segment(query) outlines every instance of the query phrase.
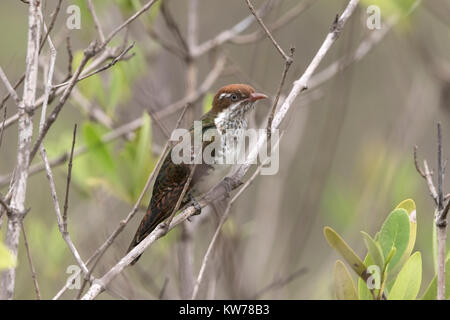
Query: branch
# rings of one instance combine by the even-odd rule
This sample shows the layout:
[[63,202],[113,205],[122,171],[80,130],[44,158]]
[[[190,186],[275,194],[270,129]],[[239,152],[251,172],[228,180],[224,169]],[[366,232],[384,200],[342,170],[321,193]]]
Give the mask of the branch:
[[[317,0],[306,0],[298,3],[295,7],[291,8],[281,17],[276,21],[270,25],[270,28],[273,32],[283,27],[303,13],[307,9],[309,8],[311,4]],[[257,31],[244,35],[238,35],[234,37],[230,40],[231,43],[240,45],[255,42],[262,39],[265,33],[263,30],[257,30]]]
[[95,28],[97,31],[99,35],[99,38],[102,44],[103,43],[105,42],[105,37],[104,35],[99,21],[94,7],[92,3],[92,0],[87,0],[87,2],[88,8],[92,16],[94,22]]
[[[39,19],[40,1],[36,0],[32,0],[29,6],[28,21],[28,37],[26,61],[25,80],[22,104],[18,111],[18,139],[17,162],[15,172],[15,179],[12,188],[12,193],[10,205],[12,212],[8,218],[8,224],[6,236],[6,245],[13,255],[17,257],[20,234],[20,221],[22,220],[25,207],[26,190],[28,179],[28,171],[30,150],[33,128],[32,115],[29,113],[35,103],[37,83],[39,43],[41,29]],[[0,279],[0,298],[5,299],[12,299],[14,294],[15,282],[15,268],[13,267],[3,272]]]
[[[231,40],[238,35],[247,29],[253,23],[254,19],[253,15],[249,15],[231,28],[220,33],[215,37],[211,39],[206,41],[199,45],[191,49],[191,55],[193,58],[197,58],[200,56],[205,54],[227,42]],[[259,10],[255,11],[261,16],[265,16],[271,8],[271,0],[268,0]]]
[[287,63],[291,64],[292,62],[292,57],[287,55],[276,41],[271,33],[262,20],[258,15],[254,7],[250,1],[251,0],[245,0],[251,12],[254,16],[267,35],[286,62]]
[[[443,163],[442,140],[441,124],[437,123],[437,143],[438,147],[437,151],[438,183],[438,187],[437,192],[431,177],[432,173],[430,171],[426,160],[424,160],[424,171],[418,166],[417,157],[417,145],[414,149],[414,163],[419,174],[426,180],[430,194],[436,206],[435,213],[435,224],[437,235],[437,300],[445,300],[446,296],[446,272],[445,267],[446,261],[447,216],[450,206],[450,200],[445,197],[444,198],[443,185],[445,166]],[[446,205],[444,205],[444,201],[448,201]]]
[[41,300],[40,290],[39,287],[38,283],[35,269],[32,258],[31,253],[28,242],[25,229],[23,223],[23,221],[21,221],[22,235],[23,233],[24,242],[27,254],[28,261],[30,266],[30,269],[34,286],[36,294],[37,300]]
[[11,85],[9,81],[2,68],[0,66],[0,77],[4,83],[9,93],[13,98],[16,103],[16,105],[20,107],[21,105],[21,101],[15,90]]

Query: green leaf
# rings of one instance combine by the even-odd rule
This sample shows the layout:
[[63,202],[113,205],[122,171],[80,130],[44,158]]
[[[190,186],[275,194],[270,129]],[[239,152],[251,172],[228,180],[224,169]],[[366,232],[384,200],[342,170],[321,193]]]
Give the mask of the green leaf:
[[212,93],[208,93],[204,96],[203,103],[203,113],[206,113],[210,111],[212,107],[212,104],[214,96]]
[[0,242],[0,270],[2,270],[10,268],[15,267],[17,263],[17,261],[15,257],[9,249],[4,244]]
[[376,240],[380,243],[385,259],[385,261],[394,246],[396,249],[396,253],[392,258],[390,264],[390,270],[392,271],[401,258],[408,246],[410,235],[410,223],[409,216],[406,210],[402,208],[398,208],[391,212],[385,221],[380,231]]
[[324,227],[324,233],[325,237],[331,247],[339,253],[350,266],[359,276],[364,277],[365,273],[366,267],[363,262],[356,254],[340,236],[333,229],[329,227]]
[[[367,280],[365,280],[360,277],[358,280],[358,296],[360,300],[373,300],[373,296],[367,285]],[[373,263],[370,256],[368,254],[364,260],[364,264],[368,266],[373,264]]]
[[415,202],[411,199],[408,199],[401,202],[395,209],[399,209],[401,208],[406,210],[408,214],[410,223],[410,232],[408,244],[406,249],[403,253],[395,267],[393,270],[391,265],[391,274],[395,274],[399,271],[403,264],[407,261],[411,254],[413,250],[415,244],[417,231],[416,208]]
[[94,166],[103,168],[107,173],[112,174],[115,172],[115,164],[111,152],[108,147],[101,139],[101,132],[98,125],[88,122],[83,125],[83,137],[89,151],[93,157],[95,162]]
[[357,300],[358,298],[355,286],[353,281],[350,275],[348,270],[342,261],[338,260],[335,265],[334,272],[334,284],[336,296],[337,300]]
[[384,258],[382,250],[380,244],[374,240],[371,236],[363,231],[361,231],[362,235],[363,235],[365,244],[368,250],[368,253],[371,257],[373,262],[377,265],[382,269],[384,268]]
[[[437,275],[435,275],[429,285],[422,297],[421,299],[424,300],[436,300],[437,298]],[[445,274],[446,278],[445,291],[445,299],[450,299],[450,259],[448,256],[446,259]]]
[[403,267],[399,273],[389,293],[388,299],[392,300],[414,300],[417,296],[420,288],[422,277],[422,261],[420,252],[415,252],[408,260]]
[[110,92],[108,104],[106,109],[108,114],[112,116],[117,105],[123,102],[129,98],[130,94],[129,84],[124,70],[123,64],[116,64],[112,70],[109,88],[109,92]]
[[[86,99],[91,100],[95,99],[102,105],[106,105],[106,100],[105,93],[103,85],[101,78],[99,74],[94,75],[80,81],[77,85],[77,87]],[[82,51],[77,51],[74,55],[72,65],[73,70],[75,71],[81,62],[84,54]],[[89,62],[85,67],[89,66]]]

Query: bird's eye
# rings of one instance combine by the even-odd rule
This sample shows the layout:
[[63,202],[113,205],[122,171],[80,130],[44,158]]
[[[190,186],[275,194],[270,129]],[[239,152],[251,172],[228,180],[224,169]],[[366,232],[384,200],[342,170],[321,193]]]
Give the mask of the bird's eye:
[[231,96],[231,100],[233,101],[237,101],[238,100],[238,96],[236,94],[232,94]]

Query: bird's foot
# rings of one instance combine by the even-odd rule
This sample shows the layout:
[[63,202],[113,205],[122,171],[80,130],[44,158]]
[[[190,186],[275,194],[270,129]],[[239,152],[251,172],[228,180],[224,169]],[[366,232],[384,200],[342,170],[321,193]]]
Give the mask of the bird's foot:
[[[189,199],[190,197],[191,202],[195,209],[195,212],[191,215],[198,215],[200,214],[202,209],[200,205],[193,195],[191,194],[189,194]],[[189,217],[188,220],[189,221],[190,221]]]
[[232,191],[234,189],[238,187],[243,184],[243,182],[237,179],[228,177],[225,177],[224,180],[225,195],[225,199],[227,199],[229,198]]

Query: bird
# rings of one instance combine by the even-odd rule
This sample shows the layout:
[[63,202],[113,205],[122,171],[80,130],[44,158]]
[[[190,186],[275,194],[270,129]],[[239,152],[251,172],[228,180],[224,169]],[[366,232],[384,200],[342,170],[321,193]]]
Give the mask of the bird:
[[[223,152],[233,152],[234,144],[227,143],[228,139],[239,138],[235,135],[241,135],[248,127],[248,116],[258,100],[269,98],[264,93],[257,93],[252,86],[245,84],[229,84],[219,89],[214,96],[211,109],[200,117],[201,125],[201,132],[204,133],[209,130],[216,137],[220,139],[202,142],[202,149],[214,142],[220,146],[216,149]],[[158,173],[153,187],[151,199],[145,214],[128,249],[127,254],[135,247],[161,223],[171,215],[181,194],[191,174],[192,164],[174,161],[172,152],[168,152]],[[192,202],[198,211],[202,210],[194,198],[209,191],[227,175],[231,165],[227,163],[207,163],[201,158],[201,162],[196,164],[189,185],[186,190],[180,208]],[[188,132],[189,138],[194,139],[194,124]],[[130,264],[134,265],[141,255]],[[174,145],[169,151],[173,151]]]

